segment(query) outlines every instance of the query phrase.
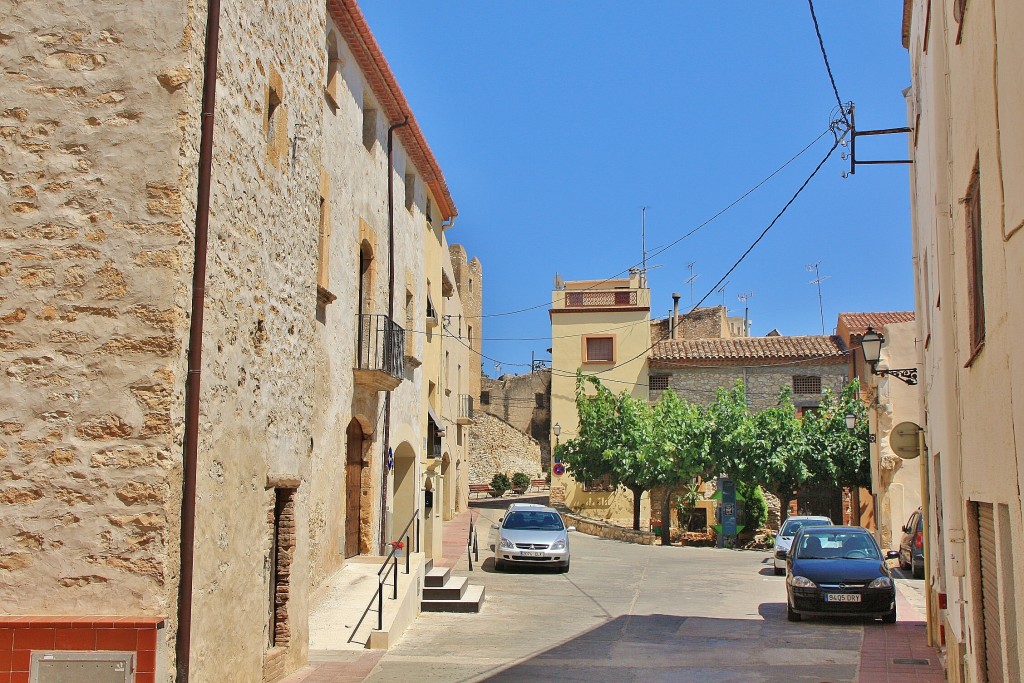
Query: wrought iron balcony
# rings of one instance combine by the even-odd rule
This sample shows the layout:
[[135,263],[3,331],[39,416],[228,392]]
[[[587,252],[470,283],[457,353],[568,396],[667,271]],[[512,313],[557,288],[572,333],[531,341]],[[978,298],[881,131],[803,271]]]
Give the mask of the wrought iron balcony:
[[355,383],[359,386],[378,391],[391,391],[400,385],[404,375],[404,360],[405,338],[404,329],[385,315],[379,314],[357,314],[357,349],[356,366],[354,370]]
[[463,425],[472,424],[474,416],[474,397],[466,394],[459,394],[459,407],[457,419],[457,424]]

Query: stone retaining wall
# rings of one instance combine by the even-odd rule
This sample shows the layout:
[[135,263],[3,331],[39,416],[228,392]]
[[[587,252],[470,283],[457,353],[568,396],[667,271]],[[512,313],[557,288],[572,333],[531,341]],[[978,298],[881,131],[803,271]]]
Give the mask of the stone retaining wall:
[[501,472],[510,475],[516,472],[522,472],[533,478],[542,477],[541,454],[541,446],[537,440],[521,432],[499,418],[485,413],[478,413],[474,419],[474,423],[470,428],[469,483],[489,483],[495,474]]
[[579,516],[563,508],[560,512],[566,525],[575,527],[577,531],[590,535],[608,539],[646,545],[654,545],[656,538],[655,534],[645,531],[639,531]]

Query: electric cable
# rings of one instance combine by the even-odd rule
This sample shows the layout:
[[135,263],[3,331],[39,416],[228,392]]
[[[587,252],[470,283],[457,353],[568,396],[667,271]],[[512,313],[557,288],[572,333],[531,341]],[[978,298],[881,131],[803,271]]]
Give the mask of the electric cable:
[[[834,125],[829,127],[770,174],[764,178],[725,207],[717,212],[682,236],[667,244],[654,249],[648,254],[648,259],[656,257],[688,238],[720,217],[748,197],[781,172],[811,148],[827,134],[834,131]],[[539,304],[510,311],[472,316],[463,316],[468,319],[496,317],[500,317],[518,314],[549,306],[552,302],[547,301]],[[612,276],[597,281],[592,285],[579,291],[586,291],[597,287],[626,273],[643,264],[639,262],[618,272]]]
[[813,0],[808,0],[810,12],[820,49],[832,88],[843,120],[849,129],[850,123],[836,84],[830,65],[824,44],[823,39],[813,5]]

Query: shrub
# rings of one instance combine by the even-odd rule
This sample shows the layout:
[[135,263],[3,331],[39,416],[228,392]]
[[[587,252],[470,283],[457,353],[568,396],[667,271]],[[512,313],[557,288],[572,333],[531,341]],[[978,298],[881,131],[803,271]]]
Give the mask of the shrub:
[[512,476],[511,482],[512,484],[512,488],[518,490],[524,490],[528,488],[530,484],[530,477],[524,473],[520,472],[515,472]]
[[755,531],[764,527],[768,519],[768,506],[767,501],[762,490],[759,486],[748,487],[741,484],[742,494],[744,498],[744,505],[745,525],[748,530]]
[[490,483],[491,488],[495,491],[495,495],[499,497],[512,487],[508,476],[503,473],[496,473],[493,477]]

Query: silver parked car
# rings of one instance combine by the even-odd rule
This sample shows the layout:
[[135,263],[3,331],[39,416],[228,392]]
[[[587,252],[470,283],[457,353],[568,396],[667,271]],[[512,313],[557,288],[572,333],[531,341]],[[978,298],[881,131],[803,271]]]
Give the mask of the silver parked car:
[[785,521],[777,534],[773,552],[774,572],[777,576],[785,573],[787,564],[787,555],[790,549],[794,536],[802,527],[823,526],[829,526],[833,524],[830,518],[823,516],[790,516]]
[[569,572],[570,552],[568,532],[575,531],[574,527],[566,527],[563,523],[560,514],[552,508],[536,504],[513,503],[499,523],[491,527],[498,530],[494,546],[494,569],[500,571],[510,564],[558,567],[563,572]]

